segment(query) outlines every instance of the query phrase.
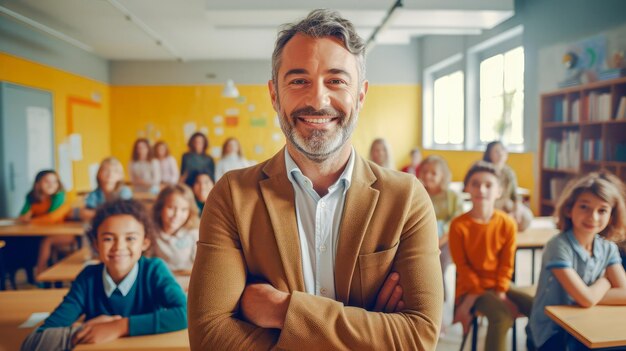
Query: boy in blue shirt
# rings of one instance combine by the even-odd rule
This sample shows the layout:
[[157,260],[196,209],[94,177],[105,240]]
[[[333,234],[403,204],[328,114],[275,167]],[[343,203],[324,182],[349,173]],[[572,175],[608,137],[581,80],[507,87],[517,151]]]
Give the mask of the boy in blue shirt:
[[[22,350],[60,350],[72,349],[77,344],[106,342],[125,336],[130,336],[163,333],[187,328],[186,299],[184,293],[162,260],[155,258],[146,258],[141,255],[149,246],[153,228],[150,218],[140,203],[132,200],[119,200],[105,204],[97,210],[89,235],[102,263],[87,267],[79,274],[63,301],[45,321],[43,325],[31,334],[22,345]],[[85,322],[77,327],[75,323],[83,313]]]

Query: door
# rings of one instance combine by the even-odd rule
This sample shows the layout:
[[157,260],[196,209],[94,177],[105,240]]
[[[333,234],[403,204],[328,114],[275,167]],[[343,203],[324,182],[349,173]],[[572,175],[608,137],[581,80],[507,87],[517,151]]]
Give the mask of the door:
[[25,196],[31,189],[36,173],[44,169],[54,169],[54,137],[51,93],[44,91],[10,83],[2,82],[0,88],[0,160],[3,169],[0,173],[0,217],[16,217],[23,206]]

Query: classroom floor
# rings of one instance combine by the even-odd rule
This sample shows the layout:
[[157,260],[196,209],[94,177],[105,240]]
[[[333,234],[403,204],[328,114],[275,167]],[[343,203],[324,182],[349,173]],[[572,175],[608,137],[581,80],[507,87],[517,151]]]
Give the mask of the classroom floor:
[[[440,339],[436,351],[458,351],[460,347],[462,339],[462,330],[459,324],[451,325],[453,307],[455,270],[453,264],[447,271],[445,276],[449,289],[446,303],[444,305],[444,316],[445,332]],[[531,276],[531,255],[530,251],[525,250],[517,252],[517,285],[522,286],[531,285],[530,274]],[[521,351],[526,350],[526,334],[524,329],[527,323],[527,318],[518,318],[516,323],[517,329],[517,350]],[[26,280],[26,275],[24,270],[19,270],[16,276],[16,281],[19,289],[34,289],[38,287],[28,284]],[[478,350],[483,350],[485,337],[487,328],[487,320],[483,319],[479,329]],[[538,279],[538,273],[540,268],[541,254],[540,250],[537,250],[535,266],[536,268],[536,276]],[[511,350],[511,330],[507,338],[507,350]],[[468,337],[464,350],[471,350],[471,341]]]

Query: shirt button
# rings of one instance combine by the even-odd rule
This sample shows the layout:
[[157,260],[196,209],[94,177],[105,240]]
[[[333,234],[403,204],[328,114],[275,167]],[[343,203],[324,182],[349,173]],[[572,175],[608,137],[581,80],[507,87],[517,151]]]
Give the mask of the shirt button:
[[326,288],[322,288],[321,287],[320,292],[323,296],[326,296],[327,292],[327,289]]
[[321,252],[325,252],[327,248],[326,247],[325,245],[321,245],[319,248],[319,249]]
[[320,201],[320,205],[323,209],[324,208],[326,207],[326,203],[322,201],[321,203]]

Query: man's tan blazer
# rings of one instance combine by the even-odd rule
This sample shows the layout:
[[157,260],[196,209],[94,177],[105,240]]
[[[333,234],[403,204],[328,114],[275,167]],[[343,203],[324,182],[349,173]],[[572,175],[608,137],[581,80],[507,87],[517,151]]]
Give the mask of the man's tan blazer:
[[[442,315],[443,296],[435,215],[427,193],[414,176],[381,168],[356,156],[352,181],[346,197],[335,260],[336,301],[328,298],[310,295],[305,292],[295,207],[294,190],[287,176],[283,149],[266,162],[250,168],[227,173],[211,192],[203,211],[197,253],[190,281],[188,308],[190,342],[192,350],[253,350],[276,349],[303,350],[434,350]],[[263,329],[243,320],[238,303],[247,281],[265,280],[278,289],[292,294],[283,330]],[[392,270],[399,273],[406,309],[397,313],[371,312],[380,288]]]

